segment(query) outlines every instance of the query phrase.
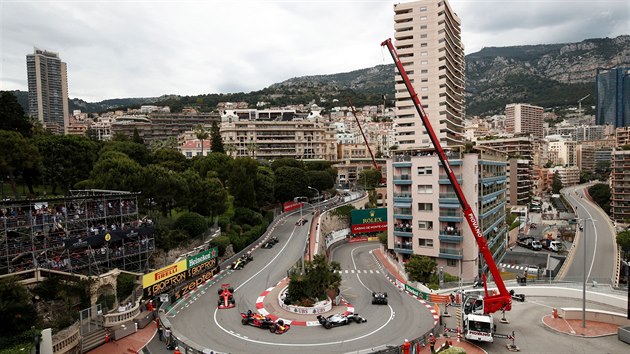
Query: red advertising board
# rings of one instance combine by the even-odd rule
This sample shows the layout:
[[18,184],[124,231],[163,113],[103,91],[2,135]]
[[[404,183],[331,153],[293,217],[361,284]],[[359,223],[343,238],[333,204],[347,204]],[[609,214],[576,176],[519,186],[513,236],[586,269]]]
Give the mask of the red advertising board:
[[284,212],[288,212],[296,209],[301,207],[301,206],[305,203],[301,202],[288,201],[283,204],[283,208]]
[[348,240],[349,243],[362,242],[366,242],[368,241],[368,237],[364,236],[360,236],[358,237],[353,237]]
[[378,223],[362,224],[352,225],[352,234],[362,233],[366,233],[383,231],[387,230],[387,222],[380,222]]

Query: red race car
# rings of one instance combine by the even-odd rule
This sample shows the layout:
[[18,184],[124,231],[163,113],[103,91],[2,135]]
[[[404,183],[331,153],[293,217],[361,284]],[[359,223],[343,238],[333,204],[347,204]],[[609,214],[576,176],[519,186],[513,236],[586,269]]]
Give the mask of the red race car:
[[248,310],[247,313],[241,313],[242,318],[241,323],[244,325],[249,325],[260,328],[265,329],[269,329],[270,333],[282,334],[286,332],[290,329],[290,325],[284,323],[284,321],[280,319],[275,323],[271,318],[258,313],[254,313],[250,310]]
[[234,294],[234,289],[228,284],[222,284],[220,289],[218,289],[219,298],[218,301],[218,308],[221,309],[231,308],[235,307],[235,302],[233,294]]

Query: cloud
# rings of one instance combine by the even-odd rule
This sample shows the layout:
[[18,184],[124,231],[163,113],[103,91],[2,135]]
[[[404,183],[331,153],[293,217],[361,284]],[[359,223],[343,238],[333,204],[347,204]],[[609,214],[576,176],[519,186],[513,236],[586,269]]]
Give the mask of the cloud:
[[[186,95],[257,90],[292,77],[345,72],[391,62],[387,52],[378,46],[382,40],[393,36],[393,4],[400,1],[384,0],[333,0],[190,1],[4,1],[0,0],[0,89],[27,89],[25,58],[35,47],[57,52],[68,65],[69,95],[92,101],[120,97],[142,97],[176,94]],[[507,1],[451,0],[450,4],[462,21],[463,38],[467,54],[489,46],[569,42],[628,33],[628,4],[626,0],[580,1],[551,0],[547,1]]]

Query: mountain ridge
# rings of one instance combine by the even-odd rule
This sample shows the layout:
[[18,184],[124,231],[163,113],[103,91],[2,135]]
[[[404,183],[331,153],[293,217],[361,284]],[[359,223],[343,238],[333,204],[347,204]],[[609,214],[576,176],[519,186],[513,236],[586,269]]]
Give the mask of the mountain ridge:
[[[484,115],[502,113],[506,103],[525,102],[549,108],[575,105],[578,99],[590,95],[583,103],[585,107],[594,104],[595,90],[594,80],[597,67],[630,66],[630,34],[613,38],[593,38],[573,43],[545,44],[499,47],[484,47],[480,51],[466,55],[466,111],[468,115]],[[347,105],[348,97],[358,106],[383,103],[383,95],[386,95],[388,106],[393,106],[394,88],[394,64],[381,65],[342,73],[296,77],[279,82],[257,91],[225,94],[218,93],[189,96],[169,95],[141,98],[119,98],[90,103],[77,98],[70,99],[70,109],[81,109],[88,112],[98,112],[129,107],[138,107],[143,104],[159,104],[170,105],[173,111],[178,111],[185,106],[192,105],[203,111],[213,110],[219,102],[235,102],[246,101],[253,107],[259,102],[267,102],[272,106],[305,103],[315,103],[324,108]],[[18,101],[28,110],[28,101],[20,96]]]

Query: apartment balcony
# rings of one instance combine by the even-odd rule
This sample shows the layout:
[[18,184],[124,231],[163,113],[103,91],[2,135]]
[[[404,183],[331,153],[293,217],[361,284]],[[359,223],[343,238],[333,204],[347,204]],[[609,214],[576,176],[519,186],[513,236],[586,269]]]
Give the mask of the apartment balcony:
[[404,237],[411,238],[413,235],[412,228],[410,227],[394,227],[394,236]]
[[440,210],[439,219],[439,221],[444,222],[462,222],[463,220],[463,215],[461,211],[451,210]]
[[412,202],[412,197],[411,193],[407,192],[402,192],[398,193],[394,192],[393,195],[394,202],[405,202],[409,203]]
[[394,184],[403,185],[410,185],[412,184],[411,177],[410,175],[394,175],[393,178]]
[[394,248],[394,252],[398,253],[409,254],[413,254],[413,250],[412,245],[411,243],[396,243]]
[[[447,175],[440,175],[439,178],[438,183],[444,185],[450,185],[451,183]],[[455,174],[455,177],[460,185],[464,184],[463,183],[462,174]]]
[[439,256],[440,258],[449,259],[454,259],[459,260],[463,259],[463,252],[461,249],[441,248],[440,248],[439,252]]
[[438,200],[440,204],[458,204],[459,206],[459,201],[456,194],[454,193],[441,193],[439,194],[439,198]]
[[459,229],[454,228],[450,227],[448,227],[440,231],[439,236],[439,240],[443,242],[452,243],[459,243],[463,240],[462,231]]
[[398,155],[393,157],[393,167],[411,167],[412,163],[411,162],[411,156],[403,155]]

